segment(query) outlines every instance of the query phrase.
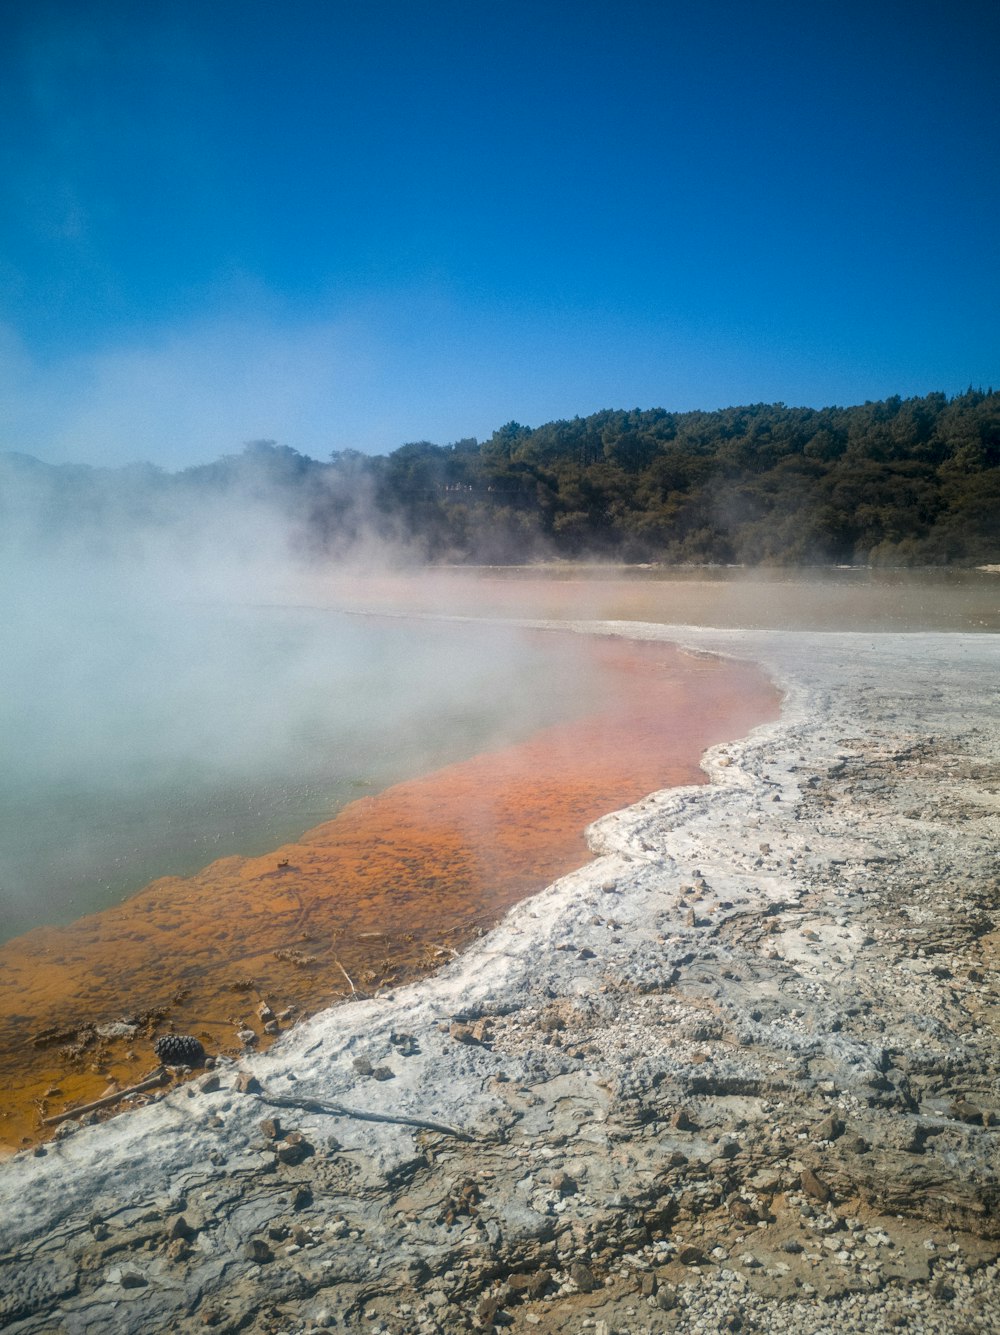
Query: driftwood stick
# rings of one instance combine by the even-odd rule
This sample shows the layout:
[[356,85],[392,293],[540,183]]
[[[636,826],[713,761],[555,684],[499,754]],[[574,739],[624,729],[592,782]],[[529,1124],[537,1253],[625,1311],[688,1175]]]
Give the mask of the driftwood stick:
[[467,1142],[475,1141],[475,1137],[460,1128],[429,1120],[401,1115],[382,1114],[349,1107],[341,1104],[270,1094],[265,1091],[259,1095],[262,1102],[279,1107],[296,1108],[305,1111],[372,1122],[402,1125],[439,1132]]
[[352,995],[357,995],[357,990],[350,976],[338,958],[334,962],[347,981],[351,989]]
[[55,1125],[71,1118],[110,1106],[129,1096],[161,1086],[169,1082],[170,1076],[162,1069],[138,1084],[114,1092],[90,1103],[75,1107],[42,1119],[42,1125]]

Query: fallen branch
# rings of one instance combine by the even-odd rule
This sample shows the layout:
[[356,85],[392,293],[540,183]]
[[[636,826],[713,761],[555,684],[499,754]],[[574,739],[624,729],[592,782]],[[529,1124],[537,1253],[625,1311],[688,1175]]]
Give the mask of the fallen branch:
[[357,990],[350,976],[344,967],[338,959],[335,959],[334,962],[345,978],[351,989],[353,995],[358,995]]
[[162,1086],[170,1081],[170,1077],[162,1067],[158,1072],[137,1084],[114,1092],[90,1103],[75,1107],[42,1119],[42,1125],[56,1125],[66,1120],[110,1106],[129,1096]]
[[273,1106],[299,1109],[305,1111],[372,1122],[402,1125],[439,1132],[467,1142],[475,1141],[475,1137],[460,1128],[429,1120],[398,1115],[382,1114],[312,1099],[303,1099],[261,1092],[259,1096],[263,1102]]

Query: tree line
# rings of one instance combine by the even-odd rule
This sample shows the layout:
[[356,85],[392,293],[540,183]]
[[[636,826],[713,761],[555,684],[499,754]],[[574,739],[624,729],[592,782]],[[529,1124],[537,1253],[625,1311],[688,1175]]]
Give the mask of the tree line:
[[[483,443],[470,438],[445,445],[420,440],[377,457],[346,449],[321,462],[271,442],[254,442],[241,453],[171,475],[145,467],[119,471],[118,507],[150,506],[150,495],[180,497],[231,492],[255,497],[296,521],[300,544],[319,556],[342,556],[367,537],[390,542],[428,562],[511,563],[558,558],[664,563],[971,565],[1000,561],[1000,393],[971,389],[950,399],[943,394],[817,409],[758,404],[714,411],[674,413],[661,409],[609,410],[533,428],[509,421]],[[105,489],[99,471],[75,468],[60,483],[71,504],[100,508]]]
[[[764,403],[707,412],[670,413],[662,409],[603,412],[531,428],[510,421],[481,444],[469,439],[444,447],[420,441],[366,462],[377,506],[434,560],[521,561],[551,556],[636,562],[781,564],[840,563],[903,565],[973,564],[1000,560],[1000,393],[971,390],[951,399],[942,394],[814,410]],[[356,460],[334,457],[333,468],[353,467]]]

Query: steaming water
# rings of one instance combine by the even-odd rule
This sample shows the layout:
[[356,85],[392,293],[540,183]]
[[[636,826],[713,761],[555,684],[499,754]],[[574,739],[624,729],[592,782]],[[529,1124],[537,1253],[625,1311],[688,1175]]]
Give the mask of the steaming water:
[[64,922],[124,898],[158,875],[191,873],[218,856],[262,853],[327,818],[349,800],[491,746],[511,741],[583,708],[599,688],[578,647],[561,637],[519,638],[497,629],[383,621],[294,608],[138,607],[131,605],[76,612],[66,606],[54,629],[49,608],[44,636],[33,636],[29,625],[0,665],[0,723],[4,744],[0,768],[0,939],[42,923]]

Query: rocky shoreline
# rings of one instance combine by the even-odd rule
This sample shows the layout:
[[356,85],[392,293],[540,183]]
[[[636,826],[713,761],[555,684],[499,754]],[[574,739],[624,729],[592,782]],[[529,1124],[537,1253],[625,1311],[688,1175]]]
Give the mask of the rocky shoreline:
[[590,828],[596,861],[513,910],[500,926],[439,974],[388,999],[353,1002],[300,1025],[266,1054],[239,1067],[224,1065],[145,1108],[96,1126],[73,1128],[44,1150],[17,1156],[0,1169],[0,1324],[15,1332],[347,1330],[385,1335],[495,1329],[604,1335],[697,1330],[988,1332],[1000,1328],[1000,1084],[997,837],[1000,820],[1000,726],[995,703],[999,642],[995,635],[730,632],[636,624],[575,623],[578,630],[677,640],[694,651],[753,657],[787,689],[783,719],[706,756],[711,786],[664,791]]

